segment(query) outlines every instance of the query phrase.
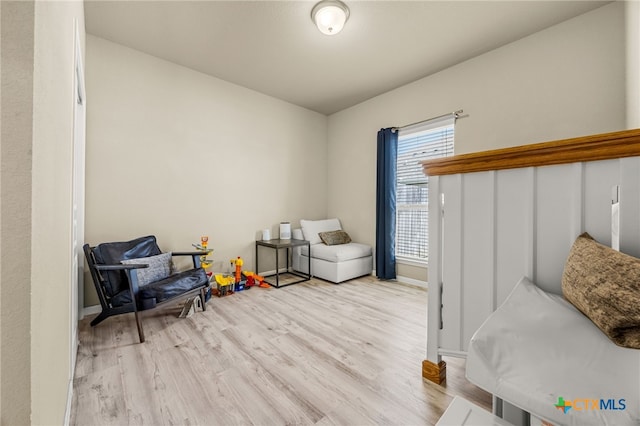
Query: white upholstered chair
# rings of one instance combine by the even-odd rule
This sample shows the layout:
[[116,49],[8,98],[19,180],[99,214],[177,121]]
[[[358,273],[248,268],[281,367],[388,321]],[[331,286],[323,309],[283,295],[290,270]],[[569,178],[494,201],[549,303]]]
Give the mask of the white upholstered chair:
[[307,274],[308,264],[308,257],[311,256],[311,275],[334,283],[338,283],[365,275],[371,274],[373,267],[373,251],[370,245],[352,242],[345,232],[334,232],[343,231],[340,222],[337,218],[322,220],[300,220],[301,227],[293,230],[293,239],[304,239],[310,241],[310,249],[299,247],[294,248],[292,256],[293,269]]

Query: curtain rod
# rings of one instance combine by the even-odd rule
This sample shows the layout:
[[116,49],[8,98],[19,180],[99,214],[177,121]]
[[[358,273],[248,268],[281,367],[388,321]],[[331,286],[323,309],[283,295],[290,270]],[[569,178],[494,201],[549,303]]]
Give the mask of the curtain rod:
[[413,123],[398,127],[392,127],[392,130],[395,131],[401,130],[405,128],[426,122],[446,117],[452,115],[453,115],[455,119],[460,118],[460,114],[464,113],[463,112],[463,108],[459,110],[445,114],[435,117],[423,120]]

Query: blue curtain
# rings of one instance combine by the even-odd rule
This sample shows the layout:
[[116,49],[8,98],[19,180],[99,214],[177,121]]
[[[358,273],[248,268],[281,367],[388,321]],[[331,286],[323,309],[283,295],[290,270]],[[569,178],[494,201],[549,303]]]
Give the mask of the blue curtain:
[[396,212],[396,182],[398,134],[390,128],[379,130],[377,137],[377,187],[376,192],[377,196],[376,203],[376,276],[381,279],[396,279],[395,242]]

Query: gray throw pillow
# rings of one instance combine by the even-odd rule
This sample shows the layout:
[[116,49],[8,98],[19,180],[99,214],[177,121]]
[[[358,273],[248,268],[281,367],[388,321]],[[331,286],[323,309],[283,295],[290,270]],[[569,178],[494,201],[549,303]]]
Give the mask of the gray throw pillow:
[[139,287],[141,287],[168,277],[171,273],[171,260],[172,252],[164,253],[159,255],[142,258],[123,260],[121,264],[148,264],[149,268],[144,268],[136,269]]
[[320,239],[327,245],[337,245],[350,243],[352,241],[349,235],[345,231],[339,230],[334,231],[320,232],[319,235]]

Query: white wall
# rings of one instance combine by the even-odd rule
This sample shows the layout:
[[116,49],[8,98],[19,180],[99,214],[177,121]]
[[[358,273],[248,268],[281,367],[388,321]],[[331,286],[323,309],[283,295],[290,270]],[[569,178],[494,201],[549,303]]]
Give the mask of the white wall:
[[627,61],[626,65],[627,103],[626,107],[627,111],[627,128],[640,128],[640,1],[636,0],[628,0],[625,2],[626,30],[626,53]]
[[70,322],[72,281],[70,274],[70,193],[73,110],[74,46],[74,19],[79,22],[81,38],[84,34],[83,1],[47,2],[26,2],[3,2],[1,11],[2,31],[2,193],[1,262],[2,280],[0,290],[2,294],[0,368],[2,372],[0,411],[0,424],[62,424],[65,420],[68,391],[72,376]]
[[64,422],[69,386],[73,376],[70,321],[71,311],[78,308],[71,302],[72,285],[71,196],[73,134],[75,57],[75,20],[79,28],[80,44],[84,45],[84,8],[81,0],[58,2],[36,1],[34,41],[32,192],[31,277],[31,424],[59,424]]
[[[461,109],[470,116],[458,121],[456,128],[456,154],[465,153],[625,129],[625,78],[624,3],[615,2],[425,78],[369,100],[329,117],[328,163],[331,170],[328,177],[328,216],[340,216],[346,229],[361,241],[375,244],[376,133],[381,127],[400,126]],[[399,265],[398,274],[424,280],[427,275],[425,269]]]
[[[87,45],[86,79],[88,100],[86,186],[86,241],[93,244],[155,234],[162,250],[187,250],[203,235],[209,235],[209,246],[214,249],[214,270],[226,270],[231,258],[243,256],[247,271],[254,267],[254,242],[260,230],[268,227],[275,236],[280,221],[291,221],[294,227],[301,218],[325,218],[327,202],[327,170],[326,163],[327,117],[276,99],[159,59],[88,34]],[[86,306],[98,303],[92,283],[86,279]]]

